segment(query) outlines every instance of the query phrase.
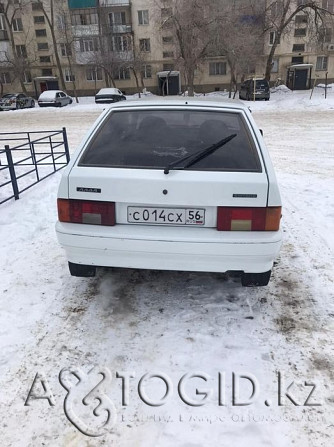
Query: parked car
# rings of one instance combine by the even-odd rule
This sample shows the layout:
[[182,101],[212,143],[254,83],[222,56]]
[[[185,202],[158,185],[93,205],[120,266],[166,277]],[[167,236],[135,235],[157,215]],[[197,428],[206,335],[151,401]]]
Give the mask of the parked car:
[[62,177],[58,193],[58,219],[56,230],[59,243],[65,248],[71,274],[75,276],[95,276],[96,266],[173,270],[223,272],[240,271],[243,286],[266,285],[269,280],[273,262],[279,251],[282,237],[280,229],[281,199],[273,167],[262,136],[247,107],[238,101],[212,101],[186,98],[176,100],[117,103],[104,111],[73,156]]
[[126,100],[126,98],[120,90],[116,88],[103,88],[99,90],[99,91],[95,96],[95,103],[100,104],[108,103],[112,103],[124,100]]
[[31,97],[29,97],[22,93],[9,93],[4,95],[3,95],[1,99],[0,100],[0,110],[15,110],[25,108],[31,108],[35,107],[35,100]]
[[263,99],[267,101],[270,99],[270,90],[268,81],[265,79],[249,79],[240,85],[239,98],[245,100],[252,100]]
[[72,103],[73,101],[71,97],[64,92],[60,90],[47,90],[43,92],[42,92],[38,99],[38,103],[40,107],[52,106],[59,107],[65,106]]

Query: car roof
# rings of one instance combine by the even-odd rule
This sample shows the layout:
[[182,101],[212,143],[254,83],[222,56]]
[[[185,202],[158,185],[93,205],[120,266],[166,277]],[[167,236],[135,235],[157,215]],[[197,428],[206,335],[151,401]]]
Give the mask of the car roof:
[[116,88],[103,88],[98,91],[97,95],[100,94],[115,94],[115,93],[119,94],[120,90]]
[[62,93],[66,93],[60,90],[45,90],[45,91],[41,93],[41,95],[45,93],[49,93],[53,94],[61,92]]
[[242,102],[238,99],[217,99],[217,97],[186,97],[174,99],[161,97],[158,99],[147,98],[143,98],[140,100],[133,100],[125,102],[119,102],[112,105],[109,110],[116,108],[147,107],[160,107],[185,106],[206,107],[225,108],[239,110],[249,110],[247,106]]

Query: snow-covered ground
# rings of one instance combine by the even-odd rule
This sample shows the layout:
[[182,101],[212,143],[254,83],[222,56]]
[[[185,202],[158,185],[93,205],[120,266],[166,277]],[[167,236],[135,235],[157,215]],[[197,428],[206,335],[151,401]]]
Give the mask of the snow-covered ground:
[[[283,218],[284,244],[268,287],[255,289],[241,288],[238,278],[221,274],[124,270],[120,269],[101,270],[95,279],[70,278],[64,255],[55,238],[56,195],[60,172],[21,195],[20,199],[0,206],[1,268],[0,299],[0,390],[1,446],[138,446],[142,447],[263,446],[332,446],[334,436],[334,351],[333,346],[334,324],[334,201],[334,91],[329,91],[325,100],[323,88],[318,87],[310,100],[310,92],[288,92],[278,89],[268,102],[249,103],[270,150],[280,185],[284,207]],[[106,393],[113,403],[104,398],[104,404],[117,415],[100,438],[87,437],[74,427],[64,414],[63,403],[67,393],[57,377],[63,368],[79,369],[86,374],[96,365],[110,370],[112,378],[97,395]],[[61,109],[41,109],[0,112],[0,132],[58,129],[66,125],[72,151],[105,106],[95,105],[93,98],[82,98],[81,102]],[[139,380],[147,373],[162,373],[170,379],[170,392],[163,406],[149,406],[142,401],[137,391]],[[240,406],[232,398],[232,374],[249,376],[258,383],[252,405]],[[71,374],[72,382],[66,406],[73,402],[72,411],[98,431],[105,417],[93,417],[93,405],[84,413],[80,385],[74,400],[76,379]],[[195,392],[213,389],[203,406],[191,406],[182,401],[178,392],[178,384],[184,373],[207,374],[207,382],[199,378],[189,379],[185,387],[188,397],[198,402],[204,397]],[[159,401],[167,389],[160,378],[146,380],[146,393],[149,399]],[[131,374],[127,407],[122,400],[121,378],[116,378],[116,372]],[[240,378],[240,400],[245,402],[253,392],[250,380]],[[225,396],[225,405],[218,405],[219,372]],[[90,376],[96,385],[101,378],[93,371]],[[33,395],[48,395],[49,399],[33,399]],[[285,378],[279,393],[279,375]]]

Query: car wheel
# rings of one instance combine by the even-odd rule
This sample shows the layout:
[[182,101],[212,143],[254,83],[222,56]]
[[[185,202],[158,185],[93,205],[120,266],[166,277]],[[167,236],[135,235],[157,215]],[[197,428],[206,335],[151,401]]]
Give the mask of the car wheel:
[[20,103],[16,103],[16,110],[18,110],[22,108],[22,105]]
[[78,264],[70,262],[68,262],[69,269],[70,273],[72,276],[81,277],[94,277],[96,273],[96,267],[94,266]]
[[30,106],[30,108],[34,108],[35,106],[35,102],[36,101],[32,100]]
[[72,98],[71,100],[70,98],[69,104],[72,104],[73,102]]
[[247,287],[264,286],[268,285],[270,278],[271,274],[271,270],[269,270],[269,271],[261,273],[242,273],[241,280],[241,285]]

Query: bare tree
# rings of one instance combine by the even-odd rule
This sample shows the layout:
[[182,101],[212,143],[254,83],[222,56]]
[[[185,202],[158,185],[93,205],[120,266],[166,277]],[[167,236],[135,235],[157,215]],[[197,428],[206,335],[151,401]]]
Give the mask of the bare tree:
[[59,79],[61,89],[65,91],[65,83],[62,68],[62,66],[59,55],[59,51],[57,43],[56,30],[57,29],[56,18],[55,5],[60,5],[58,4],[62,2],[54,2],[54,0],[34,0],[33,3],[38,3],[40,8],[44,15],[48,25],[50,31],[56,63]]
[[207,55],[209,46],[213,39],[211,26],[214,19],[210,13],[210,8],[212,1],[208,0],[205,4],[200,0],[172,0],[169,7],[165,8],[163,2],[161,5],[161,29],[168,29],[175,41],[175,61],[183,70],[189,96],[194,96],[194,83],[195,71],[201,64]]
[[271,73],[274,55],[282,37],[289,32],[289,27],[298,13],[306,13],[313,24],[315,32],[320,36],[322,30],[329,16],[333,15],[328,9],[321,7],[319,1],[287,0],[270,0],[266,3],[263,15],[264,13],[264,32],[273,32],[273,39],[271,48],[266,61],[265,77],[269,82]]
[[224,55],[230,69],[230,81],[229,96],[232,96],[233,89],[235,98],[238,82],[240,78],[254,71],[257,63],[263,52],[263,45],[259,44],[262,32],[261,19],[261,15],[258,8],[259,2],[254,6],[251,1],[245,0],[237,4],[234,2],[225,2],[217,1],[214,10],[215,21],[214,32],[215,38],[211,48],[212,56],[220,56]]
[[61,40],[60,44],[62,48],[61,51],[63,51],[65,56],[66,56],[70,78],[72,85],[74,95],[77,103],[79,102],[77,91],[76,82],[76,74],[74,69],[75,65],[75,61],[73,60],[73,56],[74,44],[76,40],[72,33],[71,28],[71,23],[69,14],[63,0],[63,4],[59,4],[57,26],[59,33],[61,36],[60,40]]
[[30,67],[31,63],[26,49],[28,44],[28,34],[25,35],[25,45],[20,45],[20,52],[18,52],[15,43],[13,29],[14,22],[18,19],[21,13],[24,13],[25,8],[30,1],[23,1],[18,4],[13,0],[7,0],[7,2],[2,4],[0,12],[3,16],[6,27],[6,31],[9,35],[9,40],[11,48],[11,54],[4,53],[1,61],[1,65],[6,68],[9,68],[11,73],[14,77],[14,79],[18,79],[20,83],[22,91],[27,95],[27,91],[25,85],[25,73]]

